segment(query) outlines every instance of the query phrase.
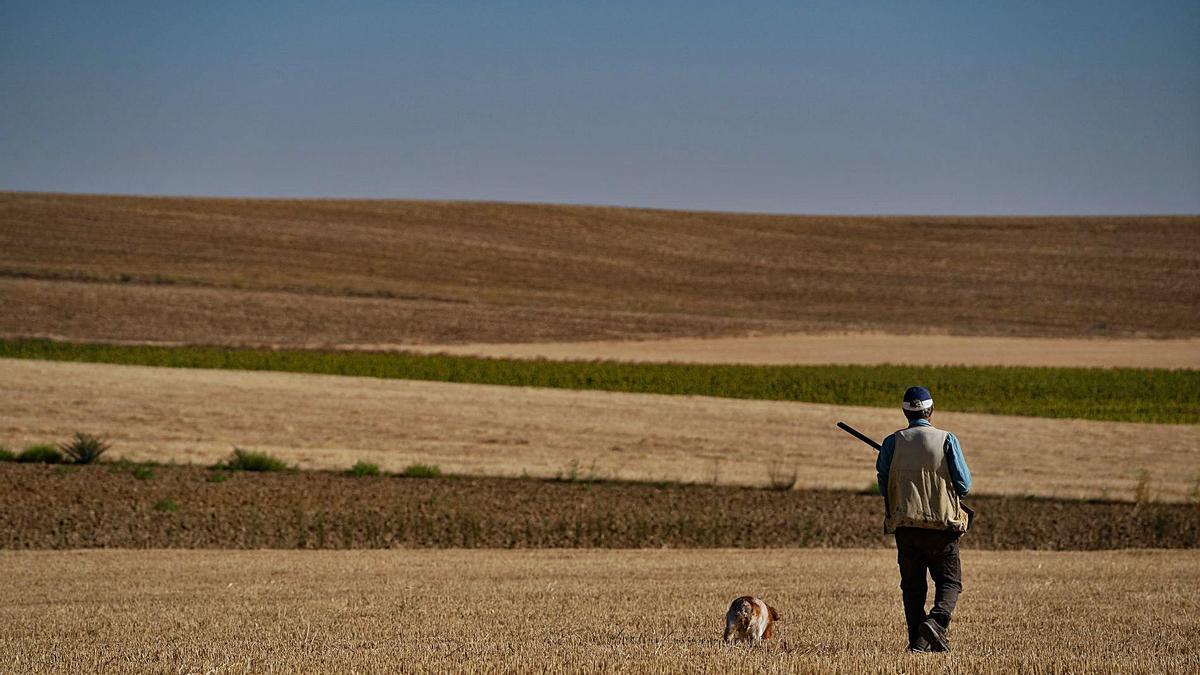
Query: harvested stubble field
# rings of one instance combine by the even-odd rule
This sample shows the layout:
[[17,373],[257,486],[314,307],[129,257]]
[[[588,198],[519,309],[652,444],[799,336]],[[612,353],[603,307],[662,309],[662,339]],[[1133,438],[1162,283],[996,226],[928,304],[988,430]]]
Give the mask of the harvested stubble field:
[[[78,430],[106,436],[114,442],[113,456],[152,461],[212,464],[228,455],[232,446],[268,451],[305,468],[345,469],[361,459],[395,472],[414,462],[433,463],[448,471],[474,475],[551,477],[575,469],[580,477],[751,485],[767,484],[771,470],[789,477],[794,470],[798,487],[861,490],[874,480],[874,453],[833,426],[843,419],[878,439],[904,424],[898,410],[783,402],[507,387],[266,372],[179,369],[0,359],[0,378],[5,384],[5,405],[0,406],[0,444],[13,448],[65,439]],[[981,493],[1132,500],[1143,472],[1154,500],[1190,500],[1200,482],[1200,426],[1139,424],[954,413],[949,402],[934,420],[960,436]]]
[[941,335],[899,335],[880,333],[832,333],[693,338],[673,338],[645,341],[632,340],[444,345],[358,345],[363,349],[382,351],[402,349],[420,353],[466,355],[494,358],[671,363],[778,365],[815,365],[832,364],[936,366],[1012,366],[1035,367],[1200,369],[1200,339],[1098,338],[1053,338]]
[[[506,342],[728,335],[846,330],[1003,335],[1196,337],[1200,328],[1200,217],[1042,218],[806,217],[518,204],[378,201],[199,199],[0,193],[0,306],[21,309],[0,312],[0,336],[54,335],[71,340],[142,340],[213,344],[322,345]],[[916,312],[899,296],[916,287],[937,311]],[[920,231],[922,267],[913,267],[903,253],[911,248],[914,228]]]
[[[516,672],[539,671],[624,672],[911,672],[915,673],[1192,672],[1200,668],[1200,595],[1200,553],[1163,551],[1083,553],[965,552],[965,589],[951,634],[955,651],[949,655],[906,655],[894,554],[886,550],[526,551],[445,551],[257,552],[135,551],[0,552],[10,589],[0,607],[0,667],[9,672]],[[762,595],[784,615],[778,638],[758,648],[724,646],[718,637],[728,601],[747,592]]]
[[[556,548],[560,547],[675,548],[869,547],[890,545],[882,533],[881,498],[872,495],[830,491],[788,491],[691,485],[450,477],[431,479],[350,476],[324,472],[216,474],[200,467],[159,467],[138,472],[131,466],[58,467],[0,463],[0,548],[28,549],[115,548]],[[1196,505],[979,497],[971,501],[981,516],[963,545],[987,549],[1035,549],[1200,548],[1200,509]]]

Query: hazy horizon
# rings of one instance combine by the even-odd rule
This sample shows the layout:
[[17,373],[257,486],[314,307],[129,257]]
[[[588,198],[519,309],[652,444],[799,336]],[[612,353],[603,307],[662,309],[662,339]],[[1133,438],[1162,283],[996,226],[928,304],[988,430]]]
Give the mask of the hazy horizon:
[[548,201],[442,197],[434,198],[411,197],[337,196],[285,196],[275,195],[154,193],[65,191],[57,190],[17,190],[0,188],[0,194],[37,194],[103,198],[107,197],[122,198],[220,200],[309,201],[331,201],[364,202],[376,201],[487,204],[498,204],[592,208],[606,208],[640,210],[777,216],[870,218],[913,217],[949,218],[958,217],[981,218],[1125,218],[1148,217],[1200,217],[1200,210],[1192,212],[1094,213],[980,213],[862,212],[807,212],[723,209],[717,208],[692,208],[684,206],[649,206],[636,204]]
[[540,2],[436,4],[124,3],[117,7],[0,1],[0,190],[88,194],[252,198],[453,200],[812,215],[1188,215],[1200,213],[1200,3],[1159,1],[1134,5],[1112,2],[970,4],[945,2],[889,3],[616,3],[565,6]]

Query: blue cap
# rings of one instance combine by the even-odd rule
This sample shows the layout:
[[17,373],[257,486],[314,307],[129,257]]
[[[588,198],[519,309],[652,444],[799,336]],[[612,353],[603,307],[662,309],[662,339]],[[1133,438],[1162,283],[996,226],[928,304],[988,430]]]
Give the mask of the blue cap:
[[933,407],[933,399],[931,394],[928,389],[919,386],[915,386],[907,389],[904,394],[902,406],[904,410],[908,411],[919,412]]

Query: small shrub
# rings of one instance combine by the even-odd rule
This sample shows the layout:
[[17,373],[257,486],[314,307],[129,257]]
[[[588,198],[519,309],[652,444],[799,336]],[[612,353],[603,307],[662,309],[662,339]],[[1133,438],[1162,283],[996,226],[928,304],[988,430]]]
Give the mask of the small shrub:
[[790,473],[783,469],[778,465],[772,464],[767,469],[770,489],[780,491],[787,491],[793,489],[797,481],[798,475],[797,470],[793,468]]
[[0,461],[5,461],[7,462],[16,461],[16,454],[7,448],[0,445]]
[[1169,529],[1170,521],[1163,513],[1156,513],[1152,522],[1152,528],[1155,534],[1156,539],[1160,540],[1166,537]]
[[235,448],[230,457],[224,462],[217,464],[214,468],[232,471],[279,472],[290,470],[284,461],[265,452],[252,451]]
[[565,469],[557,472],[554,480],[559,481],[573,482],[579,479],[579,459],[572,459],[568,464]]
[[16,456],[16,461],[23,463],[32,463],[59,464],[63,462],[63,456],[55,446],[46,444],[28,446]]
[[164,512],[175,512],[179,510],[179,505],[170,498],[164,498],[154,503],[153,508],[155,511]]
[[360,460],[347,471],[348,474],[356,477],[371,476],[377,476],[381,473],[378,465]]
[[132,469],[131,473],[134,478],[141,480],[148,480],[153,478],[155,474],[152,468],[145,466],[137,466]]
[[206,477],[206,482],[219,483],[228,480],[229,476],[227,472],[220,470],[215,470]]
[[72,440],[68,442],[59,444],[59,450],[75,464],[90,464],[96,462],[112,445],[98,437],[82,432],[76,432]]
[[813,536],[814,525],[812,519],[806,519],[801,522],[797,521],[793,526],[796,533],[796,539],[802,546],[811,540]]
[[594,459],[588,467],[584,468],[578,459],[572,459],[567,465],[565,469],[556,473],[554,480],[564,482],[600,482],[602,479]]
[[1151,481],[1149,472],[1143,469],[1139,475],[1138,480],[1135,486],[1134,495],[1134,500],[1136,504],[1145,504],[1150,502],[1151,498]]
[[406,467],[401,474],[403,477],[418,478],[437,478],[443,476],[439,467],[435,465],[418,464],[412,464]]

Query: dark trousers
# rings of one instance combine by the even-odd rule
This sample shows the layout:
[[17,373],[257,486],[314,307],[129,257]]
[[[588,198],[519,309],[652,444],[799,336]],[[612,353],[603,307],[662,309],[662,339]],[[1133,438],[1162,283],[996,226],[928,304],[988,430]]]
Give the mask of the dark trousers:
[[[901,580],[901,587],[910,645],[918,638],[918,626],[928,618],[933,619],[944,628],[948,627],[962,586],[959,546],[960,533],[941,530],[914,528],[897,528],[895,534]],[[925,608],[927,594],[927,573],[933,579],[935,590],[933,606],[926,615]]]

